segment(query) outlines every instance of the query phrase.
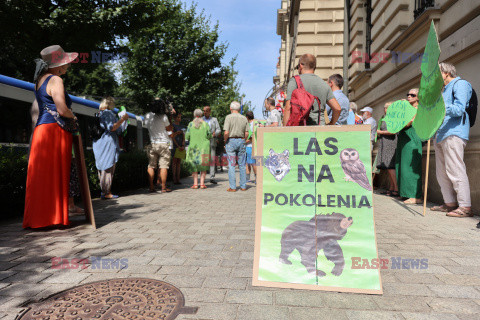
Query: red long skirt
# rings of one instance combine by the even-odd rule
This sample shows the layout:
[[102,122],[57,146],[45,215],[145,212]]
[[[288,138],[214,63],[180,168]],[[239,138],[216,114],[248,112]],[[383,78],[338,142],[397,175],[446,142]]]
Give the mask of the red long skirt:
[[23,223],[23,228],[38,228],[56,225],[68,225],[68,207],[70,168],[72,156],[72,134],[64,130],[56,123],[50,124],[43,124],[36,127],[33,134],[27,174],[25,207]]

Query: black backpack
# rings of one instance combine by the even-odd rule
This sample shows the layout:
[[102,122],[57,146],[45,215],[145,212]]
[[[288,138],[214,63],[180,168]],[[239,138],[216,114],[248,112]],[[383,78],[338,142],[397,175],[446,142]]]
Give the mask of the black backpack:
[[[469,117],[470,127],[471,127],[475,124],[477,112],[478,104],[478,100],[477,95],[475,91],[472,86],[472,94],[470,99],[467,103],[465,112],[468,117]],[[452,91],[453,95],[453,102],[455,99],[455,95],[454,91],[455,87],[455,83]],[[465,121],[466,117],[464,113],[463,120],[463,124],[465,124]],[[456,82],[460,81],[462,80],[459,80]]]
[[95,113],[92,123],[91,121],[88,126],[90,135],[93,141],[95,141],[99,139],[103,135],[104,131],[100,124],[100,113]]

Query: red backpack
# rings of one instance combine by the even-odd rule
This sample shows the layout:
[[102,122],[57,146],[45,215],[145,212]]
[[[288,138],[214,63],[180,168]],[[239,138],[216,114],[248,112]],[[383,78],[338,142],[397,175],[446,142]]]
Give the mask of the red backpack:
[[[320,110],[321,110],[321,106],[319,98],[306,91],[300,78],[300,76],[294,76],[298,87],[292,93],[290,103],[291,107],[289,120],[286,126],[306,126],[306,121],[313,107],[314,102],[316,99]],[[319,112],[319,120],[320,116],[321,112]]]

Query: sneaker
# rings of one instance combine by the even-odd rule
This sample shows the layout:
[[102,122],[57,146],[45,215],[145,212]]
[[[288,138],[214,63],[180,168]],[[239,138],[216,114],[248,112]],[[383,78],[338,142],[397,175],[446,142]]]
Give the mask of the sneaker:
[[214,179],[210,179],[210,183],[214,184],[218,184],[217,183]]

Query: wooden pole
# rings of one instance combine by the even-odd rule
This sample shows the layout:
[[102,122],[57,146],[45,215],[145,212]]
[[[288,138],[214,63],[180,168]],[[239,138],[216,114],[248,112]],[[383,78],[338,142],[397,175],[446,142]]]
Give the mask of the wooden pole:
[[82,140],[80,134],[73,134],[73,142],[75,154],[76,163],[80,182],[81,192],[83,202],[84,206],[85,216],[87,220],[91,223],[94,229],[96,229],[96,226],[93,209],[90,192],[84,154],[83,149],[83,145]]
[[430,144],[431,140],[429,139],[427,143],[427,151],[426,170],[425,182],[424,197],[423,216],[425,216],[426,212],[427,197],[428,191],[428,185],[429,171],[430,153]]

